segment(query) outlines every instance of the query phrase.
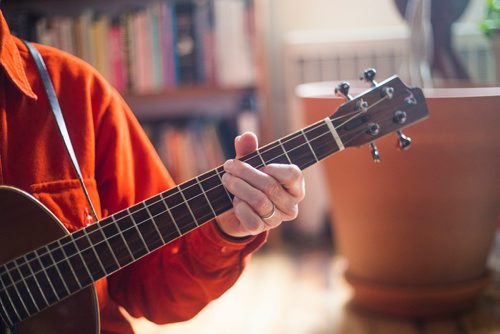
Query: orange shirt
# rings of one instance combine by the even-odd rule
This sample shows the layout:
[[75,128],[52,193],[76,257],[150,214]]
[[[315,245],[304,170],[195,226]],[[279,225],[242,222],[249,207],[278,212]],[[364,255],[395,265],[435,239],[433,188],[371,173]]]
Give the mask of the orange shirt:
[[[98,214],[104,217],[170,188],[173,182],[134,116],[118,93],[91,67],[77,58],[50,47],[36,45],[45,61],[59,100],[84,179]],[[119,304],[135,317],[143,316],[157,323],[177,322],[189,319],[208,303],[228,289],[238,278],[250,253],[264,242],[265,234],[238,243],[225,238],[211,222],[114,274],[97,286],[103,333],[132,333],[131,327],[117,310]],[[84,227],[84,213],[87,205],[49,106],[42,84],[31,56],[23,43],[11,35],[0,10],[0,184],[11,185],[29,192],[51,210],[71,232]]]

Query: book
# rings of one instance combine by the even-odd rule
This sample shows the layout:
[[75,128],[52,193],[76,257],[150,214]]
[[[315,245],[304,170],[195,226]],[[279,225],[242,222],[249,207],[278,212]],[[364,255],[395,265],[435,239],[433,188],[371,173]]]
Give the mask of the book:
[[91,29],[93,17],[93,12],[89,9],[83,11],[80,15],[76,17],[74,24],[75,54],[78,57],[90,64],[93,64],[92,49],[93,41],[92,43]]
[[196,56],[196,51],[198,46],[195,39],[194,16],[194,5],[192,1],[182,1],[175,4],[176,21],[176,46],[175,50],[177,59],[177,63],[179,74],[179,84],[195,84],[197,81]]
[[175,55],[174,20],[175,13],[172,1],[162,1],[160,4],[160,15],[158,24],[159,28],[160,55],[162,75],[162,81],[164,84],[163,88],[174,88],[177,84],[177,77]]
[[239,87],[244,87],[252,85],[255,80],[255,69],[254,60],[251,50],[251,32],[249,28],[248,20],[247,5],[246,1],[222,0],[214,0],[214,6],[215,35],[216,57],[216,75],[218,84],[222,86]]
[[111,69],[109,47],[109,43],[108,39],[110,27],[110,20],[108,16],[102,15],[92,22],[91,29],[91,39],[92,65],[101,73],[103,77],[109,81],[111,81]]
[[126,51],[124,27],[120,23],[119,21],[115,21],[110,25],[109,36],[109,52],[110,80],[111,84],[120,92],[126,91],[127,87],[127,76]]
[[[121,92],[144,94],[174,88],[180,85],[193,85],[202,84],[232,88],[247,87],[254,84],[254,73],[255,63],[252,51],[253,29],[250,24],[252,11],[249,0],[157,0],[141,4],[132,11],[130,7],[112,15],[103,12],[95,13],[88,8],[75,17],[42,17],[36,22],[37,40],[42,43],[62,49],[81,58],[93,66]],[[28,16],[24,15],[20,22],[28,22]]]

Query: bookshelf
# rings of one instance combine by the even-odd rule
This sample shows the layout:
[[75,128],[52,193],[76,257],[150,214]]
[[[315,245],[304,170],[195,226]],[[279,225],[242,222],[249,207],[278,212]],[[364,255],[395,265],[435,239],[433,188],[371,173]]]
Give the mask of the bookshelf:
[[[265,99],[262,94],[265,88],[261,83],[263,64],[256,23],[256,0],[115,0],[111,1],[91,0],[73,0],[70,7],[65,0],[10,0],[1,5],[12,32],[20,37],[54,46],[80,57],[92,65],[121,93],[144,127],[164,160],[168,160],[162,153],[166,129],[176,128],[180,130],[201,132],[184,136],[192,139],[202,134],[216,134],[224,156],[232,156],[232,139],[240,130],[242,112],[249,128],[253,130],[266,123],[262,119]],[[199,127],[204,124],[207,128]]]

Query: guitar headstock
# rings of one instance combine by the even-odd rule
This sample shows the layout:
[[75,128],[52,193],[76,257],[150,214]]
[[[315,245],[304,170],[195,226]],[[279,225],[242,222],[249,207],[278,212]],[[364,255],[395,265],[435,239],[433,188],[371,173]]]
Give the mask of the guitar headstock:
[[418,88],[409,88],[396,75],[380,83],[374,81],[375,70],[369,69],[364,72],[362,79],[371,83],[372,88],[354,98],[349,95],[349,85],[344,82],[337,87],[336,93],[345,97],[347,101],[338,108],[334,115],[330,118],[345,147],[361,146],[370,143],[373,158],[376,162],[380,161],[379,152],[373,141],[395,131],[398,136],[398,141],[400,149],[407,149],[412,141],[400,131],[406,127],[428,117],[428,110],[422,90]]

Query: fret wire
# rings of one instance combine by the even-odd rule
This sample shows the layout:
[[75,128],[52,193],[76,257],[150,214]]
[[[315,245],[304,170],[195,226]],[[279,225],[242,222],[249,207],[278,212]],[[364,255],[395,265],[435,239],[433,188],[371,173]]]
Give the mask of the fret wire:
[[130,255],[133,260],[136,260],[124,236],[123,237],[123,232],[120,227],[119,227],[114,215],[112,215],[110,216],[112,221],[115,225],[117,227],[118,233],[123,241]]
[[150,252],[164,245],[163,238],[159,229],[156,225],[154,217],[150,214],[149,210],[146,206],[144,200],[132,206],[131,210],[138,227],[147,244]]
[[282,149],[287,159],[290,164],[294,164],[293,163],[290,158],[287,152],[287,151],[283,145],[282,141],[281,140],[280,138],[278,141],[278,142]]
[[[220,181],[221,185],[223,184],[222,181],[222,180],[221,176],[219,172],[219,168],[216,168],[215,170],[218,177]],[[229,193],[225,187],[223,186],[222,186],[223,188],[225,191],[227,195],[229,200],[230,200],[231,203],[232,201],[232,199]]]
[[[11,286],[13,285],[15,292],[16,292],[19,299],[20,300],[23,307],[28,315],[30,314],[30,313],[27,308],[22,297],[19,292],[17,285],[18,282],[16,282],[14,281],[9,268],[7,268],[7,275],[9,276],[12,283]],[[6,294],[7,294],[12,305],[14,310],[16,313],[19,319],[22,319],[19,314],[12,299],[11,298],[8,290],[6,289],[5,288]]]
[[201,183],[198,177],[198,176],[195,177],[196,181],[198,184],[209,206],[215,218],[217,215],[217,214],[212,206],[212,205]]
[[[121,268],[121,266],[115,254],[113,249],[110,244],[108,239],[106,237],[102,229],[102,226],[100,226],[95,230],[99,230],[103,238],[103,239],[106,243],[114,260],[117,265],[118,268]],[[98,244],[101,243],[100,241]]]
[[96,257],[99,264],[104,274],[107,274],[105,267],[104,267],[100,258],[99,255],[95,249],[95,248],[91,239],[90,238],[88,232],[87,234],[85,230],[83,230],[87,240],[88,240],[89,244],[90,244],[90,248],[93,252]]
[[[131,255],[132,259],[136,260],[129,248],[128,245],[123,237],[122,232],[121,230],[120,232],[119,232],[128,250]],[[221,178],[219,169],[221,167],[219,167],[215,169],[214,169],[220,181],[222,181]],[[314,124],[313,125],[308,127],[307,130],[309,131],[313,129],[318,127],[319,126]],[[52,287],[52,288],[56,295],[57,297],[57,293],[52,284],[51,280],[49,278],[48,280],[49,282]],[[224,188],[229,199],[231,200],[231,198],[225,187],[222,188]],[[309,142],[306,137],[306,143],[311,147]],[[112,216],[111,216],[113,221],[116,222],[118,221]],[[304,130],[301,130],[302,134],[303,134],[305,138],[305,134]],[[317,137],[317,138],[321,137],[325,135],[325,133],[323,133],[323,134]],[[163,193],[160,195],[164,198],[165,193]],[[177,228],[178,227],[174,219],[173,221]],[[47,273],[44,269],[44,272],[48,279]],[[171,217],[172,216],[169,210],[168,210]],[[316,122],[319,123],[323,123],[321,120],[320,122]],[[313,150],[311,150],[313,153],[315,155]],[[90,273],[87,267],[87,271]],[[327,132],[326,134],[330,133],[331,132]],[[162,199],[163,203],[165,201]],[[85,261],[84,264],[86,267]],[[322,125],[320,124],[318,125],[320,126]],[[298,133],[297,131],[296,135]],[[267,146],[266,144],[265,148]],[[40,261],[39,258],[38,261]],[[169,209],[168,207],[166,208]]]
[[77,253],[81,260],[84,267],[88,274],[90,279],[92,280],[93,278],[92,274],[88,267],[86,262],[82,254],[82,252],[87,250],[88,249],[82,250],[80,250],[78,245],[75,241],[72,234],[71,233],[70,237],[73,244],[75,248]]
[[[83,287],[79,279],[74,270],[73,266],[69,260],[69,256],[68,255],[62,246],[61,242],[62,241],[58,240],[58,244],[63,253],[66,258],[66,262],[67,261],[69,266],[72,273],[75,278],[76,282],[77,282],[79,287],[81,288]],[[47,305],[49,305],[48,302]]]
[[163,237],[153,217],[153,216],[150,211],[148,206],[145,203],[145,201],[142,201],[143,206],[146,210],[151,220],[156,231],[160,237],[161,240],[163,245],[167,244]]
[[36,258],[35,258],[38,262],[41,268],[42,268],[41,270],[44,274],[51,287],[55,297],[59,300],[61,299],[54,286],[51,279],[50,278],[47,271],[48,268],[45,268],[41,260],[37,250],[35,253],[36,254]]
[[[3,314],[4,312],[5,316],[1,313],[0,312],[0,317],[3,323],[9,327],[11,327],[13,326],[13,322],[8,313],[4,305],[4,303],[2,299],[0,297],[0,304],[3,310]],[[5,317],[7,317],[7,319],[5,318]]]
[[27,266],[39,289],[44,300],[46,305],[49,305],[48,299],[47,299],[43,290],[40,284],[38,279],[35,274],[30,264],[28,259],[24,256]]
[[261,161],[264,167],[265,165],[266,167],[266,163],[263,158],[258,148],[255,152],[256,152]]
[[149,252],[150,252],[150,250],[143,237],[139,229],[135,220],[130,211],[130,208],[127,208],[126,211],[128,212],[129,216],[132,220],[132,222],[138,234],[140,239],[144,245],[146,250]]
[[160,197],[161,197],[161,201],[165,207],[172,221],[172,222],[176,228],[176,229],[178,232],[179,236],[183,235],[175,219],[172,214],[170,209],[168,205],[164,199],[164,194],[166,193],[162,193]]
[[33,302],[34,305],[38,313],[41,310],[36,302],[32,292],[27,283],[24,276],[21,271],[18,264],[18,260],[17,258],[14,262],[16,269],[21,277],[21,280],[20,280],[24,285],[26,288],[29,295],[29,296]]
[[45,245],[45,247],[47,250],[50,257],[51,258],[55,268],[60,277],[64,287],[65,287],[66,290],[68,295],[72,294],[71,293],[65,281],[64,277],[63,277],[59,268],[55,260],[52,255],[51,251]]
[[[10,304],[12,307],[18,318],[19,319],[21,319],[9,294],[6,287],[5,288],[5,284],[1,278],[1,275],[0,277],[0,281],[2,285],[2,289],[9,300]],[[4,305],[4,301],[0,296],[0,302],[4,311],[5,315],[8,319],[9,323],[6,323],[9,325],[10,323],[11,327],[14,323],[14,322],[9,313],[7,310],[6,306]],[[10,269],[6,268],[6,272],[7,271]]]
[[306,142],[310,149],[317,163],[319,160],[316,155],[316,154],[311,145],[308,138],[307,137],[305,133],[302,128],[301,132],[304,137]]
[[181,188],[180,188],[178,184],[177,188],[183,200],[186,204],[186,206],[188,209],[190,213],[193,218],[195,224],[198,228],[199,225],[195,216],[190,206],[188,200],[187,202],[186,198],[183,193]]

